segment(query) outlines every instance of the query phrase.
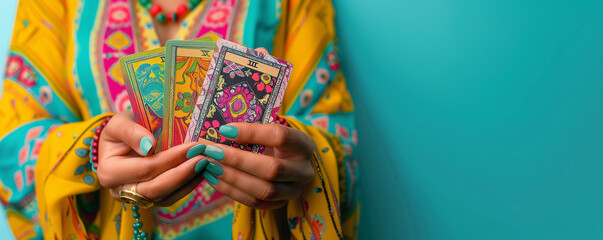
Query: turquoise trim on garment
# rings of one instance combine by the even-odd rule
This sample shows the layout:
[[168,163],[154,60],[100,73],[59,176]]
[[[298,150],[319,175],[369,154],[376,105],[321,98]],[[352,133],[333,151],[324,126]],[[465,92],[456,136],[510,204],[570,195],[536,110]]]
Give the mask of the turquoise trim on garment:
[[[175,238],[175,240],[187,240],[210,239],[232,239],[232,225],[233,221],[234,213],[231,213],[210,223],[201,226],[194,229],[187,233]],[[159,240],[159,238],[154,237],[155,240]]]
[[[327,54],[334,51],[335,42],[331,42],[326,48],[317,66],[311,75],[300,93],[301,93],[295,100],[286,115],[299,116],[305,116],[310,114],[313,109],[309,107],[314,107],[316,102],[322,97],[322,95],[335,77],[339,70],[335,71],[331,70],[326,60]],[[324,83],[319,83],[318,79],[316,74],[318,69],[326,69],[329,73],[329,78],[328,82]],[[304,90],[310,90],[313,94],[309,102],[306,106],[302,107],[301,102],[301,98],[304,97]]]
[[266,49],[270,52],[272,51],[274,44],[274,37],[280,23],[280,0],[249,0],[249,5],[244,30],[243,44],[249,47],[254,48],[262,47]]
[[72,109],[67,106],[64,101],[69,99],[64,99],[60,97],[49,83],[45,76],[38,67],[29,60],[27,54],[16,51],[10,51],[9,58],[14,57],[22,58],[24,68],[28,66],[31,71],[32,78],[20,79],[17,75],[10,77],[5,75],[5,80],[12,81],[20,86],[45,109],[48,114],[53,118],[57,118],[64,122],[72,122],[79,121],[81,118],[74,113],[76,109]]
[[75,75],[79,78],[79,82],[82,92],[81,91],[82,97],[85,101],[90,112],[90,116],[95,116],[104,112],[101,109],[98,94],[97,87],[94,80],[94,75],[92,74],[90,56],[90,36],[96,20],[96,15],[103,12],[100,8],[98,0],[82,0],[81,4],[84,6],[78,18],[73,21],[76,26],[79,21],[79,26],[74,37],[75,41],[76,53],[74,57],[74,64],[76,64],[74,71],[78,71]]
[[39,152],[43,141],[47,138],[49,129],[53,126],[64,124],[63,122],[57,119],[42,119],[32,121],[21,126],[15,129],[0,140],[0,151],[2,154],[0,157],[0,180],[5,188],[10,189],[11,195],[9,199],[10,204],[16,206],[24,204],[22,201],[28,198],[29,195],[34,193],[35,189],[33,175]]

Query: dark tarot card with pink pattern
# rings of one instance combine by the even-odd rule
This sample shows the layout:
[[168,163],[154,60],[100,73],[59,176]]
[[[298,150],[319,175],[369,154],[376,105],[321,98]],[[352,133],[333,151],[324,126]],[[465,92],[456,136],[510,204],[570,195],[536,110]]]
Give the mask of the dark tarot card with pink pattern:
[[221,39],[218,42],[205,79],[201,93],[197,100],[186,137],[186,142],[193,142],[201,138],[258,153],[263,153],[263,147],[255,145],[242,145],[228,140],[219,133],[219,126],[233,122],[258,123],[266,124],[275,122],[286,88],[292,69],[292,65],[285,61],[240,45]]

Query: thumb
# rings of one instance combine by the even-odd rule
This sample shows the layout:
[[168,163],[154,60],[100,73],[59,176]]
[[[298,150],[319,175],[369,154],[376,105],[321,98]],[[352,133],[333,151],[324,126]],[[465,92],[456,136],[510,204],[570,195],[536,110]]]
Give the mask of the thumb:
[[106,141],[119,142],[123,143],[142,156],[146,156],[153,153],[156,145],[157,141],[150,131],[135,122],[133,113],[131,110],[122,112],[114,116],[107,124],[101,135],[101,138],[106,137]]

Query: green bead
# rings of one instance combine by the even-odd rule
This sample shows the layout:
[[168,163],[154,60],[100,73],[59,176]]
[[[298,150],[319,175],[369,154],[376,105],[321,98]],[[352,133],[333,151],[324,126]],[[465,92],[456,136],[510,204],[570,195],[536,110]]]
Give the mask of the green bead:
[[141,216],[140,215],[138,212],[134,212],[133,215],[134,218],[137,219]]
[[156,15],[156,19],[159,23],[163,23],[166,22],[167,18],[165,14],[166,13],[161,12],[163,13],[160,13]]
[[134,229],[138,229],[142,228],[142,222],[135,222],[137,223],[133,223],[133,225],[132,225]]
[[133,232],[133,233],[136,237],[140,232],[138,229],[134,229]]
[[147,233],[143,231],[143,232],[140,233],[140,237],[146,238],[147,236],[148,238],[148,234]]
[[202,2],[202,0],[190,0],[190,3],[195,6]]
[[172,14],[172,20],[173,22],[177,22],[178,21],[177,14],[178,13],[174,12]]
[[150,0],[139,0],[139,1],[141,5],[146,7],[150,2]]
[[133,204],[131,208],[133,212],[138,212],[139,209],[138,206],[134,205]]

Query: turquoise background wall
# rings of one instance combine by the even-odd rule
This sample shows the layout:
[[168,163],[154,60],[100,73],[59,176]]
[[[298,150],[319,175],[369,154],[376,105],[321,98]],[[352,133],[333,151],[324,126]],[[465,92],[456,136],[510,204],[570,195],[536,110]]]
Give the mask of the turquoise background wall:
[[[446,1],[442,0],[400,1],[378,0],[334,0],[338,13],[337,17],[342,61],[356,105],[360,140],[361,176],[363,207],[360,236],[366,239],[603,239],[603,102],[603,1],[540,1],[510,0],[502,1],[480,0]],[[0,55],[3,62],[9,35],[7,19],[12,19],[14,8],[3,6],[0,10]]]
[[417,0],[389,1],[335,0],[343,65],[356,103],[359,132],[363,195],[363,207],[361,233],[362,239],[402,239],[603,239],[603,1],[473,0]]

